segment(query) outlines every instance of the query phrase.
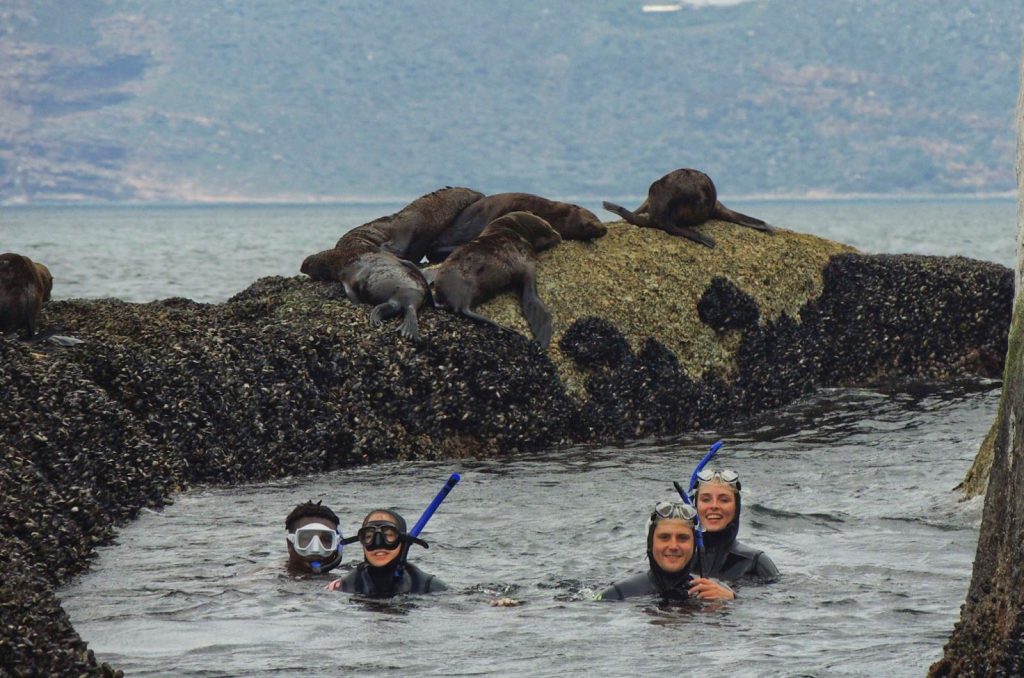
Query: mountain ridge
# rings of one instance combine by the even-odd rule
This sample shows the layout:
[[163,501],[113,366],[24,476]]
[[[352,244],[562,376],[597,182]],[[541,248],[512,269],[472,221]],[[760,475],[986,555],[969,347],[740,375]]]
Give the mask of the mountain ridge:
[[643,195],[649,182],[675,167],[696,166],[711,175],[724,196],[927,194],[1012,194],[1013,190],[1013,110],[1024,5],[1007,0],[969,0],[952,12],[923,1],[859,0],[834,6],[805,0],[759,0],[735,5],[650,14],[620,2],[473,4],[453,0],[373,6],[302,1],[287,11],[267,1],[210,4],[194,0],[158,5],[128,0],[33,3],[15,0],[0,18],[0,58],[10,65],[0,75],[0,204],[73,201],[247,202],[269,198],[289,202],[323,202],[331,196],[414,196],[451,183],[487,191],[521,190],[552,195]]

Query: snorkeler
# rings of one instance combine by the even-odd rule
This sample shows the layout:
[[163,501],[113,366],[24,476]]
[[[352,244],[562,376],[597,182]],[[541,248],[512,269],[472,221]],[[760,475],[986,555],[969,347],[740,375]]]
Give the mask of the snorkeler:
[[412,543],[427,547],[427,543],[409,534],[404,518],[392,509],[378,509],[369,513],[364,520],[356,536],[343,540],[343,543],[351,543],[358,540],[363,546],[364,561],[344,578],[330,582],[326,588],[373,597],[389,597],[404,593],[431,593],[448,589],[442,581],[407,562],[408,551]]
[[693,568],[708,577],[713,577],[732,582],[744,577],[754,577],[764,580],[776,578],[779,572],[772,560],[763,552],[744,545],[736,539],[738,533],[741,508],[741,484],[737,473],[729,469],[719,470],[702,469],[696,476],[697,482],[693,498],[703,530],[704,551],[695,556]]
[[294,574],[325,573],[339,565],[342,558],[342,547],[338,516],[328,507],[309,501],[295,507],[286,518],[288,560],[287,569]]
[[695,549],[695,524],[696,512],[692,506],[680,502],[664,501],[656,505],[649,518],[647,533],[647,556],[649,563],[649,570],[617,582],[595,597],[595,600],[617,600],[646,595],[659,595],[666,600],[679,601],[694,597],[703,600],[731,600],[736,596],[730,587],[714,579],[697,577],[691,574],[691,565]]

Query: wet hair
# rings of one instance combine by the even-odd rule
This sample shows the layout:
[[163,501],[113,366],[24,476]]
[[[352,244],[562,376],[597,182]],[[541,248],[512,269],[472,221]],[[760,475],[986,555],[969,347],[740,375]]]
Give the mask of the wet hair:
[[393,509],[385,509],[374,509],[367,514],[362,523],[362,526],[366,526],[370,520],[371,516],[382,513],[389,515],[401,534],[405,534],[408,532],[407,527],[407,523],[403,517]]
[[302,518],[311,517],[323,518],[330,521],[336,528],[341,521],[338,517],[330,508],[321,505],[321,501],[314,503],[308,500],[307,502],[296,506],[286,518],[285,523],[287,531],[291,532],[293,524]]

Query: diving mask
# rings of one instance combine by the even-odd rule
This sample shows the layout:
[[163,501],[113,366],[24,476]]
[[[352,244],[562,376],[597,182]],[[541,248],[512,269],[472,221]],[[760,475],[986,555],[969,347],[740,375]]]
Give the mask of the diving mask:
[[341,535],[338,530],[319,523],[312,523],[287,534],[287,539],[292,545],[295,551],[302,556],[306,557],[315,555],[320,556],[328,556],[337,551],[341,540]]
[[730,469],[718,470],[702,469],[697,475],[698,481],[703,483],[717,481],[731,486],[739,491],[741,487],[738,474]]
[[386,521],[371,521],[358,530],[358,539],[367,550],[392,550],[398,548],[402,541],[402,535],[396,524]]
[[697,515],[696,510],[691,505],[680,502],[661,501],[657,503],[651,517],[653,519],[680,519],[688,522],[693,523]]

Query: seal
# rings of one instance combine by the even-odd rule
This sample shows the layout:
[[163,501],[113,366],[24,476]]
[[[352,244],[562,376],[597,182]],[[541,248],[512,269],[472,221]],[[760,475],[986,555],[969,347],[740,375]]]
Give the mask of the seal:
[[390,253],[364,244],[354,244],[350,247],[330,249],[307,257],[301,265],[301,271],[315,280],[342,283],[347,299],[356,304],[370,304],[374,306],[370,314],[370,322],[378,328],[384,321],[403,314],[403,320],[399,329],[403,337],[417,341],[420,337],[418,327],[417,311],[427,302],[433,303],[427,280],[417,266]]
[[25,339],[31,339],[35,337],[38,327],[38,321],[43,302],[49,300],[52,287],[52,277],[46,267],[32,261],[29,257],[14,253],[0,254],[0,333],[4,334],[21,330]]
[[429,261],[434,262],[443,261],[456,247],[471,240],[481,233],[486,226],[503,215],[517,211],[529,212],[548,222],[564,239],[589,240],[606,235],[607,228],[595,214],[577,205],[552,200],[528,193],[503,193],[485,197],[466,207],[449,228],[443,231],[426,254]]
[[418,198],[398,212],[361,225],[341,236],[336,246],[340,248],[354,241],[372,243],[402,259],[416,263],[420,262],[435,239],[450,226],[465,208],[484,197],[482,193],[463,187],[444,187]]
[[671,234],[688,238],[708,247],[715,247],[714,239],[697,231],[694,227],[714,218],[771,233],[775,228],[759,219],[730,210],[717,200],[716,188],[710,177],[699,170],[684,168],[672,171],[650,185],[647,200],[633,212],[611,202],[603,202],[604,209],[613,212],[628,222],[637,226],[657,228]]
[[477,237],[459,247],[438,267],[434,276],[435,295],[438,306],[478,321],[501,327],[489,319],[474,312],[471,308],[509,289],[518,287],[522,311],[536,339],[545,350],[549,346],[552,333],[551,317],[537,293],[535,268],[536,254],[557,245],[563,238],[547,221],[532,213],[517,211],[500,217],[489,223]]

